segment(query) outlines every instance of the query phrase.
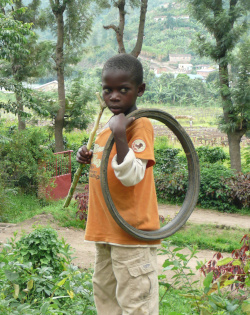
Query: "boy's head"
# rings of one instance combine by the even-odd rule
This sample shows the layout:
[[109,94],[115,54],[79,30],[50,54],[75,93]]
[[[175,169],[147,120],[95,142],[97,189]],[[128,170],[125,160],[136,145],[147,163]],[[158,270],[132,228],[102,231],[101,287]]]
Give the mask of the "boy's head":
[[143,83],[143,68],[141,63],[138,59],[133,56],[129,54],[119,54],[114,56],[107,60],[107,61],[104,65],[102,72],[103,76],[105,72],[110,71],[115,72],[120,70],[129,73],[131,80],[132,81],[137,85],[139,85]]
[[142,96],[145,90],[145,85],[143,82],[143,68],[139,60],[131,55],[127,54],[119,54],[109,59],[105,64],[102,71],[102,75],[103,97],[106,104],[111,111],[116,115],[122,113],[127,114],[136,109],[136,100],[138,96]]

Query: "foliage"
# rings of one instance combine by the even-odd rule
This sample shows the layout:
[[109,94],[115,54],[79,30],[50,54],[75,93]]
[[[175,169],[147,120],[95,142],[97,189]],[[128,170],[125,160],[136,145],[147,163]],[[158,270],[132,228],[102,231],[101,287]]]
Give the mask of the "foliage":
[[88,208],[89,194],[89,186],[87,185],[85,185],[83,189],[85,191],[81,193],[76,193],[75,195],[75,199],[77,202],[77,207],[78,211],[76,213],[76,217],[79,217],[80,220],[84,220],[86,223],[87,219]]
[[199,249],[203,249],[231,253],[234,249],[238,247],[239,241],[239,234],[247,233],[249,231],[246,229],[236,228],[234,227],[232,228],[226,225],[220,224],[222,225],[201,224],[197,224],[187,223],[184,227],[168,238],[173,244],[179,247],[190,245],[195,246]]
[[[239,195],[243,203],[248,196],[247,192],[248,184],[248,178],[244,182],[241,177],[233,174],[234,173],[219,162],[214,162],[212,163],[202,163],[200,167],[201,175],[201,182],[198,203],[201,207],[215,209],[222,211],[230,212],[235,211],[236,207],[242,207],[239,204],[237,195]],[[157,195],[161,200],[167,200],[173,202],[183,202],[187,190],[188,180],[188,171],[186,166],[182,163],[182,159],[180,159],[175,161],[175,171],[166,172],[163,174],[155,172],[155,180]],[[215,161],[219,159],[223,159],[225,156],[222,150],[213,149],[209,150],[205,146],[205,149],[200,149],[199,152],[201,156],[201,161],[205,159],[206,160]],[[237,191],[238,184],[241,188],[241,192],[234,192],[230,187],[230,177],[231,179],[231,186],[233,182]],[[206,156],[205,152],[210,152]]]
[[[14,19],[13,12],[4,15],[1,9],[0,16],[0,40],[1,44],[0,55],[0,59],[10,60],[10,52],[15,56],[13,57],[18,57],[20,53],[28,55],[29,53],[26,47],[22,45],[27,42],[27,35],[33,34],[30,29],[32,25],[31,23],[24,23],[20,21]],[[10,4],[10,1],[6,1],[0,6]],[[19,13],[24,12],[23,8],[18,10]]]
[[[95,314],[91,279],[92,270],[81,272],[77,266],[72,265],[72,252],[70,246],[62,240],[58,240],[56,233],[52,228],[39,228],[37,234],[41,236],[35,238],[36,246],[33,244],[31,249],[27,249],[27,240],[32,241],[35,231],[28,235],[17,242],[13,239],[4,245],[0,253],[0,288],[1,292],[0,299],[0,311],[6,315],[19,314],[31,315],[59,314],[68,314],[91,315]],[[37,248],[41,247],[44,254],[43,263],[38,262],[32,258],[34,250],[37,259],[39,259]],[[34,264],[24,261],[28,250]],[[45,253],[44,248],[46,244],[51,249]],[[54,266],[58,266],[58,259],[62,266],[57,270]],[[20,243],[21,245],[21,252],[17,250]]]
[[156,147],[154,151],[155,153],[156,164],[154,170],[158,173],[165,173],[167,174],[172,173],[178,169],[179,165],[179,161],[177,157],[177,156],[180,151],[180,149],[170,148],[160,148]]
[[39,162],[41,162],[54,159],[52,152],[44,146],[47,139],[45,134],[41,132],[39,128],[31,128],[23,131],[20,135],[16,130],[12,132],[9,128],[8,135],[10,141],[0,146],[0,164],[3,170],[2,176],[8,186],[15,186],[20,188],[25,192],[37,192],[39,180],[49,178],[50,176],[49,172],[44,173],[43,168],[39,168]]
[[215,163],[220,161],[222,162],[229,158],[228,157],[227,155],[221,147],[215,147],[201,146],[196,148],[196,151],[198,155],[200,162],[201,162]]
[[60,273],[64,270],[64,265],[67,261],[64,257],[59,255],[62,253],[63,243],[58,240],[57,232],[51,228],[38,227],[32,232],[26,236],[22,236],[20,240],[16,242],[15,249],[21,257],[23,262],[26,263],[31,262],[35,269],[47,266],[50,266],[55,274]]
[[[69,150],[73,150],[72,154],[71,165],[72,181],[74,176],[74,175],[79,166],[79,164],[76,160],[76,155],[78,150],[82,145],[86,145],[88,141],[89,135],[84,131],[80,131],[82,132],[77,132],[73,134],[71,133],[67,133],[66,136],[67,141],[65,143],[65,148]],[[83,170],[81,175],[79,179],[79,183],[83,183],[84,184],[88,182],[88,174],[90,165],[86,165]]]
[[233,172],[229,169],[217,162],[218,163],[210,164],[206,163],[201,165],[201,180],[199,197],[198,202],[202,208],[210,208],[228,212],[233,211],[233,207],[228,197],[228,187],[224,184],[223,180],[233,176]]
[[[23,118],[31,118],[33,110],[37,115],[44,117],[48,116],[50,111],[55,109],[55,105],[51,103],[44,93],[41,93],[33,91],[29,88],[24,87],[21,82],[17,82],[14,78],[0,78],[0,87],[4,89],[9,92],[13,92],[16,95],[20,95],[23,97],[18,102],[10,99],[7,101],[0,101],[0,109],[4,109],[4,112],[11,113],[15,115],[19,115]],[[22,105],[24,108],[20,109],[18,105]]]
[[232,251],[232,257],[223,258],[223,255],[219,252],[214,255],[212,260],[211,260],[200,268],[201,272],[206,276],[210,273],[212,273],[213,285],[211,290],[218,290],[218,282],[215,280],[222,279],[224,283],[220,282],[220,288],[226,286],[230,286],[230,290],[237,290],[246,288],[250,286],[250,252],[249,235],[245,234],[242,238],[240,242],[242,245],[240,249],[236,249]]
[[[196,285],[198,281],[192,281],[192,277],[194,273],[188,264],[191,258],[195,258],[197,252],[195,248],[188,247],[189,254],[183,254],[182,251],[184,249],[179,247],[171,249],[170,244],[166,240],[162,242],[161,254],[167,255],[167,258],[163,264],[163,271],[171,270],[174,274],[171,279],[168,279],[166,275],[160,275],[160,285],[165,287],[165,293],[161,298],[160,303],[167,304],[167,300],[164,298],[170,290],[172,288],[181,288],[180,296],[182,298],[191,299],[189,304],[192,308],[192,314],[202,314],[206,315],[219,314],[240,314],[239,309],[240,304],[245,305],[239,300],[235,299],[232,301],[227,295],[221,291],[218,285],[215,290],[211,290],[212,285],[211,284],[213,276],[209,273],[203,282],[203,286],[201,289]],[[196,268],[199,269],[202,263],[199,261]],[[225,282],[225,279],[220,279],[221,284]]]
[[198,32],[197,36],[196,49],[200,55],[209,57],[219,65],[219,87],[223,110],[223,116],[221,117],[220,128],[227,132],[231,164],[231,168],[241,172],[240,147],[240,141],[242,137],[247,131],[249,127],[249,61],[249,44],[243,45],[241,57],[237,57],[239,63],[238,67],[240,71],[236,80],[235,84],[231,82],[228,66],[231,61],[232,52],[235,47],[249,27],[249,21],[247,17],[250,7],[245,0],[225,1],[218,1],[214,2],[203,0],[188,0],[189,8],[192,16],[204,26],[210,34],[210,37]]
[[95,100],[95,88],[93,84],[90,80],[85,80],[79,77],[73,80],[71,85],[70,92],[66,96],[66,100],[65,117],[64,122],[65,130],[69,132],[76,128],[81,129],[86,129],[89,123],[93,121],[94,108],[88,102]]
[[[27,114],[25,107],[31,108],[40,114],[48,115],[47,111],[43,109],[41,102],[37,103],[38,97],[32,99],[32,92],[27,90],[24,92],[21,82],[30,79],[28,78],[40,77],[45,74],[48,68],[48,60],[51,53],[51,44],[46,41],[38,41],[38,36],[32,31],[26,32],[24,37],[12,34],[13,30],[6,30],[7,37],[3,34],[8,41],[3,41],[3,54],[0,54],[1,65],[0,70],[2,76],[6,78],[0,85],[4,87],[6,90],[13,91],[16,97],[16,102],[9,102],[1,105],[7,112],[11,112],[19,116],[19,130],[25,129],[25,117],[30,116],[31,113]],[[2,7],[3,17],[4,20],[11,16],[13,20],[12,23],[19,25],[19,29],[26,29],[37,26],[39,1],[34,0],[25,7],[22,7],[22,1],[14,1],[11,6],[7,4]],[[11,85],[6,89],[6,86],[9,80],[13,82],[13,87],[11,90]],[[17,89],[18,82],[20,87]],[[27,100],[27,95],[29,96]]]
[[228,190],[228,196],[238,207],[249,208],[250,208],[250,193],[249,195],[250,187],[250,173],[243,174],[241,173],[237,173],[237,174],[225,180],[225,185],[227,185],[229,189]]

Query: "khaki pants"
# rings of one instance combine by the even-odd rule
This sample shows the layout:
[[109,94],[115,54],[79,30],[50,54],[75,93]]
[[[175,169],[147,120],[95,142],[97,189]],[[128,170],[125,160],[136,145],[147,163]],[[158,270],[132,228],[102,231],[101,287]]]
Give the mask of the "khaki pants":
[[157,249],[153,247],[127,247],[104,244],[96,244],[96,255],[95,268],[93,278],[94,297],[98,315],[159,315],[158,296],[157,256]]

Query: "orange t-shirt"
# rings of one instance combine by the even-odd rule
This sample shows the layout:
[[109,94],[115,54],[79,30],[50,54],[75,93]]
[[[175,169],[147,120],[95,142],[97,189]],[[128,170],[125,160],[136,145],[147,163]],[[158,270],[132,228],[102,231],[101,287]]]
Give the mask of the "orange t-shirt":
[[[138,229],[145,230],[154,230],[159,229],[159,219],[157,201],[152,167],[155,163],[154,154],[154,139],[153,128],[150,122],[147,118],[141,118],[134,121],[127,129],[126,134],[129,147],[134,151],[136,158],[148,160],[147,166],[143,180],[134,186],[126,187],[117,179],[111,166],[111,162],[116,153],[115,143],[110,154],[107,171],[109,188],[112,199],[120,215],[131,225]],[[93,155],[91,162],[89,174],[89,206],[85,240],[99,242],[103,242],[124,245],[136,245],[157,244],[161,241],[145,241],[139,240],[130,235],[126,232],[115,222],[108,209],[104,200],[101,188],[100,177],[100,167],[103,151],[106,143],[111,133],[110,129],[106,128],[96,138]]]

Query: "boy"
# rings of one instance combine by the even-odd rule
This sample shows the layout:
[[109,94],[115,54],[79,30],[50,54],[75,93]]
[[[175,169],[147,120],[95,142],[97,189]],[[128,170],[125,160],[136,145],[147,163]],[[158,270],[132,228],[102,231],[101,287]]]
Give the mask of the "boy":
[[89,175],[89,208],[85,240],[96,242],[96,256],[93,279],[94,297],[98,315],[158,315],[158,307],[157,245],[161,241],[154,241],[150,242],[138,240],[128,234],[119,227],[110,215],[102,194],[100,182],[100,166],[103,149],[112,131],[115,142],[109,158],[108,171],[108,180],[111,196],[121,216],[130,224],[138,229],[147,230],[154,230],[159,228],[159,219],[152,167],[155,163],[153,142],[154,138],[152,125],[147,118],[133,119],[125,116],[136,109],[136,98],[142,96],[145,90],[145,83],[143,83],[143,69],[141,63],[133,56],[126,54],[120,54],[111,58],[105,63],[102,73],[103,98],[110,111],[114,114],[108,123],[96,138],[94,152],[88,151],[85,146],[79,149],[76,160],[80,163],[91,163]]

